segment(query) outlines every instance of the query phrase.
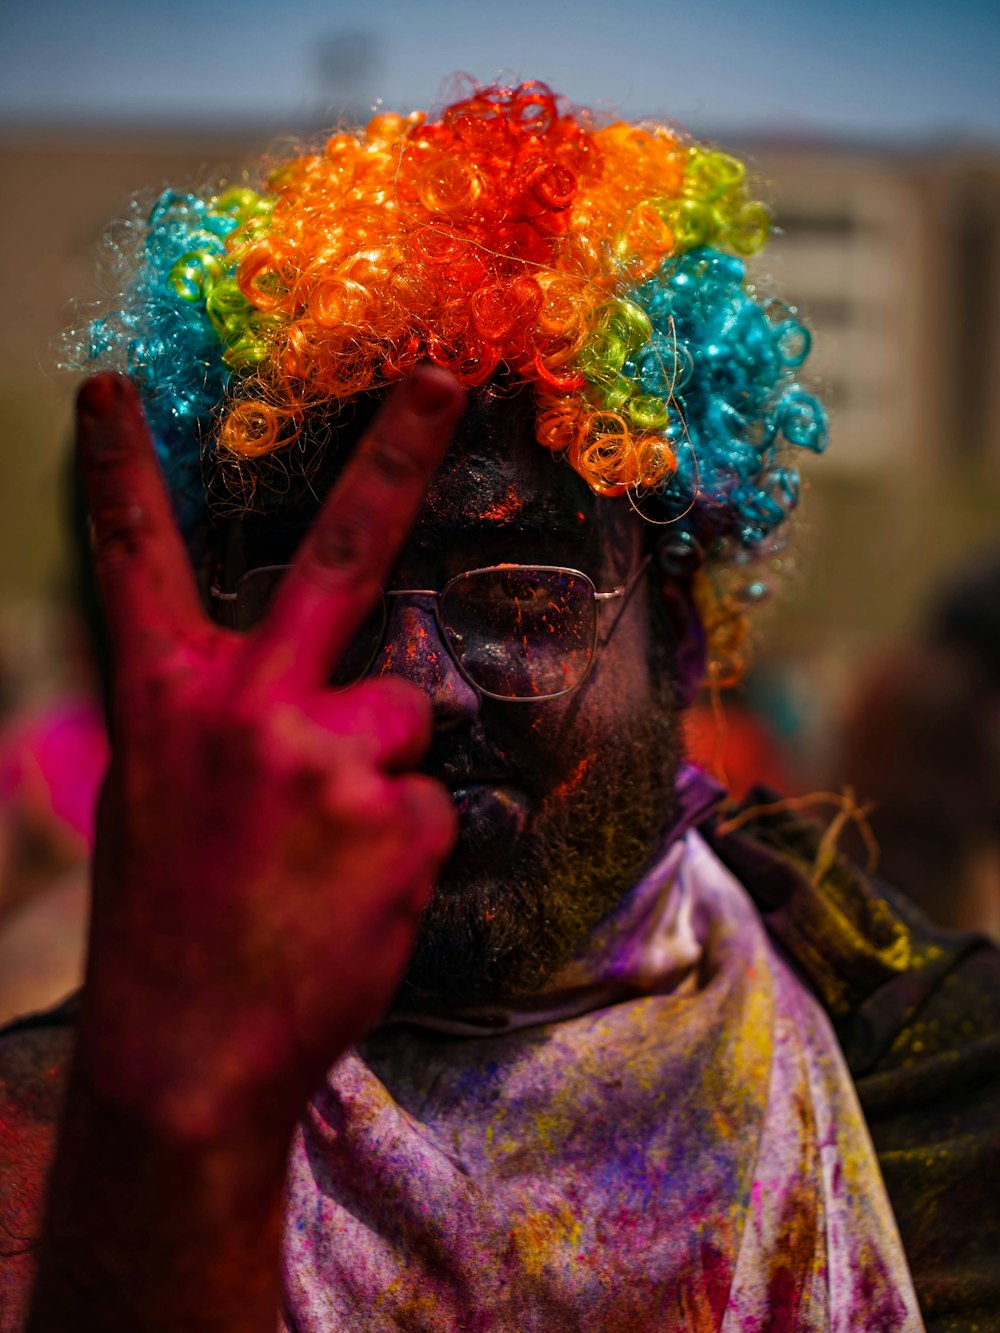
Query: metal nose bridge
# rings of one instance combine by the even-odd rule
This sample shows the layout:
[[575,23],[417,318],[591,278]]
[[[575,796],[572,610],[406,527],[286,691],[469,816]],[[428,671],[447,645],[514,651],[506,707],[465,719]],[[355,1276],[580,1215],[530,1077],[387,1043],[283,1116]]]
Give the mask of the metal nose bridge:
[[385,597],[429,597],[434,599],[436,607],[441,594],[439,590],[429,589],[388,589],[383,591]]

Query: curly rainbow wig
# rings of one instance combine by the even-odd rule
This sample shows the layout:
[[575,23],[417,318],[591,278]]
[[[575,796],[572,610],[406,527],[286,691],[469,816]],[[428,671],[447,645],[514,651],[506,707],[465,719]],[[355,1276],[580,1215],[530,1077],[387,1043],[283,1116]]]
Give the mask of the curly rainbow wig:
[[[122,369],[137,382],[182,522],[195,520],[205,500],[200,474],[207,454],[232,464],[250,508],[276,461],[291,454],[311,424],[398,379],[423,359],[446,368],[471,389],[506,373],[534,389],[538,443],[563,457],[599,495],[630,496],[643,513],[671,527],[671,550],[695,552],[698,563],[733,566],[764,550],[797,501],[800,478],[788,459],[795,447],[821,452],[828,436],[823,406],[795,379],[810,349],[810,333],[789,306],[758,296],[743,263],[768,240],[770,212],[749,194],[743,164],[655,122],[600,124],[538,82],[513,87],[477,86],[434,116],[377,114],[364,129],[337,131],[322,148],[270,167],[264,181],[198,194],[167,191],[151,209],[120,307],[92,323],[83,362]],[[709,588],[700,599],[721,656],[738,652],[719,627],[733,624],[731,591],[711,597]]]

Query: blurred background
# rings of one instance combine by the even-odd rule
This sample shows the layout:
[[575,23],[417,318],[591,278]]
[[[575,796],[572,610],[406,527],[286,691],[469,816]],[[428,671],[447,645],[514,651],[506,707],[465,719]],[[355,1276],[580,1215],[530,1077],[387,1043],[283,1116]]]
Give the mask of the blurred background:
[[[865,796],[865,766],[844,739],[852,726],[871,737],[872,715],[858,703],[887,660],[908,661],[927,638],[928,611],[944,582],[1000,545],[1000,8],[978,0],[857,0],[826,7],[781,0],[707,0],[685,7],[660,0],[476,3],[448,0],[356,6],[311,0],[195,2],[191,0],[7,0],[0,17],[0,243],[5,318],[0,323],[0,424],[4,479],[0,516],[0,709],[14,721],[88,687],[68,606],[64,471],[73,383],[55,368],[54,336],[74,319],[71,302],[100,295],[97,261],[103,229],[134,193],[239,172],[240,162],[287,132],[310,135],[338,121],[439,103],[454,72],[543,79],[572,99],[633,117],[657,113],[747,158],[780,226],[762,264],[778,292],[802,309],[815,331],[813,375],[834,416],[827,457],[811,464],[796,546],[775,578],[781,595],[763,615],[755,669],[733,705],[732,741],[745,711],[755,719],[734,764],[734,783],[768,775],[797,792],[848,780]],[[27,762],[47,810],[54,801],[34,752]],[[987,692],[971,711],[981,724],[995,697]],[[873,707],[881,718],[898,692],[890,687]]]

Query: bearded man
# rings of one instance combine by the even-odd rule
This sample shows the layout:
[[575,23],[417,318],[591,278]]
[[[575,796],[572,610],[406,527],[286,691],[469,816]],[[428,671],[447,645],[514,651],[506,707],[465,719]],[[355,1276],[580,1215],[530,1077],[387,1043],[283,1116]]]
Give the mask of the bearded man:
[[[919,1329],[943,1328],[996,1318],[997,1284],[994,1193],[998,959],[982,940],[939,934],[836,858],[826,840],[779,811],[732,817],[714,783],[682,763],[676,718],[706,670],[717,683],[739,669],[743,612],[763,591],[751,559],[773,559],[798,487],[789,452],[826,444],[822,407],[796,380],[809,335],[794,313],[749,285],[741,258],[766,239],[766,211],[748,196],[741,166],[658,125],[605,125],[535,85],[477,88],[433,118],[386,116],[270,170],[266,184],[161,198],[148,218],[124,303],[91,327],[91,358],[133,376],[96,375],[80,393],[78,448],[109,635],[112,760],[99,815],[88,979],[77,1008],[23,1023],[5,1039],[9,1133],[5,1328],[20,1327],[36,1267],[29,1328],[370,1330]],[[35,1222],[63,1065],[70,1065],[44,1224]]]

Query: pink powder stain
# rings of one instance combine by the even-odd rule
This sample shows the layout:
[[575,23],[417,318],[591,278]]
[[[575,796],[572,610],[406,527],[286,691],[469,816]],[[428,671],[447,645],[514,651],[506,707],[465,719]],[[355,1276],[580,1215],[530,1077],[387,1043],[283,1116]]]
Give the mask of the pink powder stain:
[[582,758],[567,777],[555,787],[553,788],[547,801],[560,800],[577,788],[587,773],[596,761],[596,754],[590,754]]
[[502,497],[494,501],[482,514],[482,518],[489,522],[504,523],[513,523],[524,507],[524,500],[518,489],[517,484],[513,482],[508,485],[506,491]]
[[857,1307],[864,1312],[866,1333],[896,1333],[905,1326],[907,1316],[905,1308],[882,1255],[869,1253],[858,1265],[854,1276],[857,1295]]
[[0,801],[18,801],[49,815],[58,825],[84,841],[88,850],[92,846],[94,814],[98,790],[108,761],[108,747],[103,720],[96,702],[86,696],[57,700],[35,715],[13,720],[6,728],[0,744]]

